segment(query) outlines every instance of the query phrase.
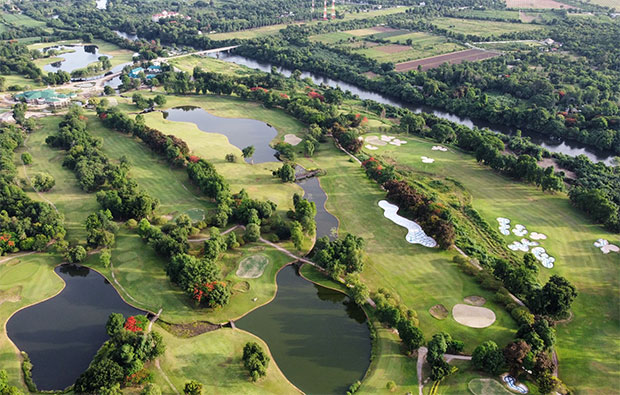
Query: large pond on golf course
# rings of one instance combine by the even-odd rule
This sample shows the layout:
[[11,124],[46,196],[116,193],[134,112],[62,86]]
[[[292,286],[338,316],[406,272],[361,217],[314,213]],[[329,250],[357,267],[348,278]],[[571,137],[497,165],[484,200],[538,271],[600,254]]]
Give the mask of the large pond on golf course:
[[267,343],[275,361],[286,377],[296,386],[307,394],[344,394],[352,383],[362,379],[370,363],[371,344],[369,328],[363,310],[348,297],[342,293],[319,286],[304,279],[297,272],[294,266],[290,265],[281,269],[277,276],[277,294],[272,302],[250,313],[236,322],[236,326],[257,335]]
[[45,48],[45,50],[52,49],[63,51],[71,51],[56,56],[64,60],[45,65],[42,70],[49,72],[55,72],[61,70],[70,73],[75,70],[84,68],[93,63],[98,62],[100,56],[106,56],[111,59],[111,56],[101,53],[96,45],[62,45]]
[[[469,127],[487,128],[497,133],[512,134],[516,131],[507,127],[456,115],[433,107],[411,105],[378,93],[366,90],[352,84],[309,72],[302,72],[301,78],[310,78],[316,84],[323,84],[333,87],[339,87],[344,91],[349,91],[362,99],[375,101],[383,104],[406,108],[418,113],[422,112],[431,113],[438,117]],[[556,152],[574,156],[581,154],[585,155],[594,162],[602,162],[611,165],[615,154],[609,151],[599,150],[571,140],[558,140],[542,134],[529,132],[523,132],[523,137],[530,137],[532,142],[540,145],[551,152]],[[210,55],[221,60],[245,66],[266,72],[270,72],[273,65],[269,63],[260,61],[237,55],[225,53],[219,53]],[[277,71],[288,77],[292,74],[292,70],[276,66]]]
[[[228,118],[217,117],[198,107],[187,106],[170,109],[163,112],[165,119],[172,121],[193,123],[201,130],[205,132],[224,134],[231,144],[241,149],[251,145],[255,147],[255,152],[251,158],[246,160],[249,163],[260,163],[278,161],[274,154],[278,153],[269,144],[277,135],[277,130],[273,127],[263,122],[252,119]],[[228,153],[223,152],[222,156]]]
[[100,274],[84,266],[64,264],[53,269],[61,277],[66,284],[60,294],[48,300],[19,311],[10,318],[6,326],[7,334],[20,350],[27,352],[33,364],[32,374],[33,379],[39,390],[60,390],[72,385],[80,374],[86,370],[96,352],[108,338],[105,327],[108,317],[111,313],[121,313],[126,316],[145,313],[130,306],[123,301],[113,286]]

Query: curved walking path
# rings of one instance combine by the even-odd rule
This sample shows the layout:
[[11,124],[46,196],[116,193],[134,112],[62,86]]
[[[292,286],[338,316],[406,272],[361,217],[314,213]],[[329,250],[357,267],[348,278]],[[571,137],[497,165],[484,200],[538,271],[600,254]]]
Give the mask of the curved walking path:
[[0,264],[7,262],[13,259],[29,255],[39,253],[39,251],[29,251],[31,252],[21,253],[20,253],[6,257],[5,257],[2,259],[0,259]]

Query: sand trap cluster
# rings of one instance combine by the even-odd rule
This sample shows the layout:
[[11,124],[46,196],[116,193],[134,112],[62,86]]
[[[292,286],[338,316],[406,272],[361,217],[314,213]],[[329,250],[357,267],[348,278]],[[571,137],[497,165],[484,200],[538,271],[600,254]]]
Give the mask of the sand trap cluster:
[[303,140],[294,134],[288,134],[284,136],[284,142],[294,146],[298,145],[298,144]]
[[370,144],[366,144],[368,145],[364,145],[366,146],[364,147],[370,150],[376,150],[379,148]]
[[[543,247],[540,247],[538,242],[530,240],[526,238],[523,238],[519,241],[515,241],[508,245],[508,248],[514,251],[528,252],[532,246],[533,247],[531,251],[544,268],[551,268],[554,266],[555,258],[549,255]],[[502,217],[498,217],[497,220],[499,224],[499,230],[501,234],[508,236],[512,233],[517,236],[522,237],[529,233],[525,225],[517,224],[511,230],[510,219]],[[544,234],[536,232],[530,232],[530,238],[534,240],[546,240],[547,236]]]
[[544,234],[535,232],[531,232],[530,234],[530,238],[534,240],[546,240],[547,238],[548,237]]
[[477,306],[482,306],[486,303],[486,299],[485,298],[480,296],[473,295],[464,298],[464,302],[470,305]]
[[442,320],[448,317],[449,313],[449,312],[446,307],[442,304],[438,304],[433,306],[429,309],[429,312],[433,317],[437,319]]
[[266,267],[269,263],[269,258],[266,256],[261,254],[257,254],[245,258],[240,262],[239,267],[236,272],[236,275],[241,278],[257,278],[261,277]]
[[493,324],[496,319],[495,313],[491,310],[484,307],[474,306],[463,304],[456,304],[452,310],[452,315],[457,322],[463,325],[474,328],[484,328]]
[[524,238],[520,240],[522,241],[515,241],[508,245],[508,248],[514,251],[517,251],[528,252],[530,247],[534,247],[539,245],[539,243],[534,241],[531,241],[526,238]]
[[610,252],[616,252],[616,253],[620,252],[620,247],[617,246],[613,244],[610,244],[608,240],[604,239],[598,239],[594,244],[594,246],[601,249],[601,250],[604,254],[608,254]]
[[435,160],[431,158],[425,156],[421,156],[422,162],[425,163],[433,163]]
[[375,146],[384,146],[388,143],[380,139],[376,136],[369,136],[364,139],[366,142]]
[[498,217],[497,220],[499,224],[499,229],[500,233],[506,236],[510,236],[510,220],[506,218],[500,217]]
[[553,268],[555,260],[555,258],[547,254],[545,249],[542,247],[534,247],[531,252],[541,263],[545,268]]
[[527,228],[524,225],[518,224],[512,229],[512,233],[517,236],[520,237],[525,236],[528,232]]
[[419,244],[426,247],[432,248],[438,245],[433,238],[428,236],[417,223],[401,216],[397,214],[398,210],[398,206],[392,204],[385,200],[382,200],[377,203],[384,211],[384,216],[396,224],[406,228],[408,232],[405,238],[408,243],[415,244]]
[[448,151],[448,149],[444,147],[440,146],[433,146],[432,149],[434,151],[440,151],[444,152]]

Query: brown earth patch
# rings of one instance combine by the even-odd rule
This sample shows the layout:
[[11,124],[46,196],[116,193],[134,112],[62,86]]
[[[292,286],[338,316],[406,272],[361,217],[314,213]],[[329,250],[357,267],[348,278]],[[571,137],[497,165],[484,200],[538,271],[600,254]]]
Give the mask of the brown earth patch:
[[469,49],[467,50],[459,51],[427,58],[409,61],[396,64],[395,70],[399,72],[404,72],[417,69],[420,65],[423,71],[429,69],[438,67],[445,63],[455,64],[459,64],[465,61],[476,61],[488,59],[499,55],[499,52],[490,51],[486,51],[475,49]]
[[486,303],[486,299],[484,297],[472,295],[464,298],[465,303],[467,303],[474,306],[482,306]]
[[553,0],[506,0],[506,4],[507,8],[516,8],[539,9],[561,9],[559,8],[568,9],[574,9],[578,7],[576,7]]
[[387,44],[389,45],[385,45],[377,47],[376,50],[377,50],[381,52],[390,54],[403,52],[411,49],[411,47],[405,45],[395,44]]
[[0,305],[5,302],[17,302],[21,300],[21,294],[22,288],[21,286],[17,286],[3,291],[0,291]]
[[433,306],[429,309],[429,313],[435,318],[439,320],[442,320],[448,317],[449,313],[449,312],[445,306],[441,304],[438,304]]
[[544,168],[551,166],[553,167],[556,172],[560,171],[564,172],[566,177],[570,179],[576,179],[577,175],[573,172],[569,170],[563,168],[559,166],[555,159],[551,158],[543,158],[542,160],[537,162],[539,166],[543,167]]
[[243,281],[241,282],[235,283],[233,287],[232,286],[233,291],[241,293],[244,293],[250,290],[250,286],[249,282],[245,281]]
[[198,321],[193,323],[181,324],[164,324],[170,332],[176,336],[184,338],[189,338],[197,336],[201,334],[213,331],[218,329],[222,326],[205,321]]

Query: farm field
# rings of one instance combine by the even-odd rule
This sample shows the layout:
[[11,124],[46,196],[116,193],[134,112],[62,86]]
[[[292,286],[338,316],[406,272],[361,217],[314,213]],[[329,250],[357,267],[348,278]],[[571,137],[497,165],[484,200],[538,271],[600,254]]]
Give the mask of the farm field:
[[620,10],[620,1],[618,0],[591,0],[588,2],[602,6],[607,7],[613,8],[616,12]]
[[417,70],[418,66],[421,66],[422,71],[438,67],[444,63],[459,64],[465,61],[477,61],[491,58],[499,55],[499,53],[490,51],[484,51],[476,49],[470,49],[461,51],[435,56],[428,58],[400,63],[395,64],[395,70],[399,72],[404,72],[412,70]]
[[[618,237],[589,222],[581,213],[572,208],[564,193],[551,194],[542,192],[532,186],[514,182],[481,166],[470,156],[453,149],[447,152],[431,151],[432,143],[415,138],[406,138],[409,144],[399,147],[389,145],[379,148],[372,154],[385,158],[392,158],[400,166],[413,173],[410,179],[426,183],[450,177],[459,181],[471,195],[473,206],[493,228],[497,225],[496,217],[507,217],[515,224],[522,224],[532,231],[544,233],[549,237],[542,244],[551,256],[556,258],[555,268],[549,270],[541,267],[540,280],[544,283],[552,273],[562,275],[575,285],[579,293],[572,307],[573,316],[571,323],[558,324],[556,349],[558,354],[560,376],[570,387],[582,392],[613,393],[613,383],[620,379],[617,369],[618,326],[620,318],[617,308],[620,298],[616,291],[619,285],[618,254],[603,255],[593,244],[600,237],[618,245]],[[435,159],[434,163],[422,164],[421,156],[429,156]],[[598,317],[596,331],[591,326],[592,317]],[[507,243],[517,240],[516,236],[505,237]]]
[[509,8],[515,8],[538,9],[571,9],[578,8],[571,5],[566,4],[555,0],[506,0],[506,6]]
[[366,243],[365,250],[367,257],[362,277],[373,291],[382,287],[399,295],[404,304],[417,311],[420,327],[428,340],[435,332],[446,331],[465,343],[465,352],[471,352],[477,346],[481,338],[492,339],[499,343],[507,343],[511,338],[516,328],[514,321],[501,307],[491,302],[486,306],[495,312],[498,320],[488,328],[474,329],[460,325],[451,317],[441,321],[432,317],[428,311],[433,305],[442,304],[450,309],[468,295],[480,295],[491,301],[493,296],[481,289],[473,279],[463,274],[451,260],[455,252],[438,250],[407,243],[405,239],[406,230],[387,220],[377,202],[385,198],[385,194],[376,183],[369,180],[358,164],[348,161],[348,157],[330,144],[321,146],[314,158],[299,160],[304,167],[318,167],[327,171],[327,175],[320,177],[320,183],[328,195],[326,208],[340,220],[339,235],[349,232],[364,238]]
[[[456,51],[463,49],[464,47],[457,43],[450,42],[444,37],[421,32],[410,32],[385,38],[395,44],[374,46],[371,48],[361,49],[357,52],[362,53],[371,58],[381,62],[390,62],[397,63],[415,59],[425,58]],[[412,40],[410,45],[407,40]]]
[[0,13],[0,21],[6,28],[10,28],[10,25],[30,27],[43,27],[47,24],[45,22],[36,20],[24,14]]
[[522,23],[501,22],[469,19],[461,19],[445,17],[433,19],[430,22],[437,27],[448,30],[455,33],[466,35],[470,34],[474,35],[485,36],[498,35],[506,33],[528,31],[544,28],[542,26]]

